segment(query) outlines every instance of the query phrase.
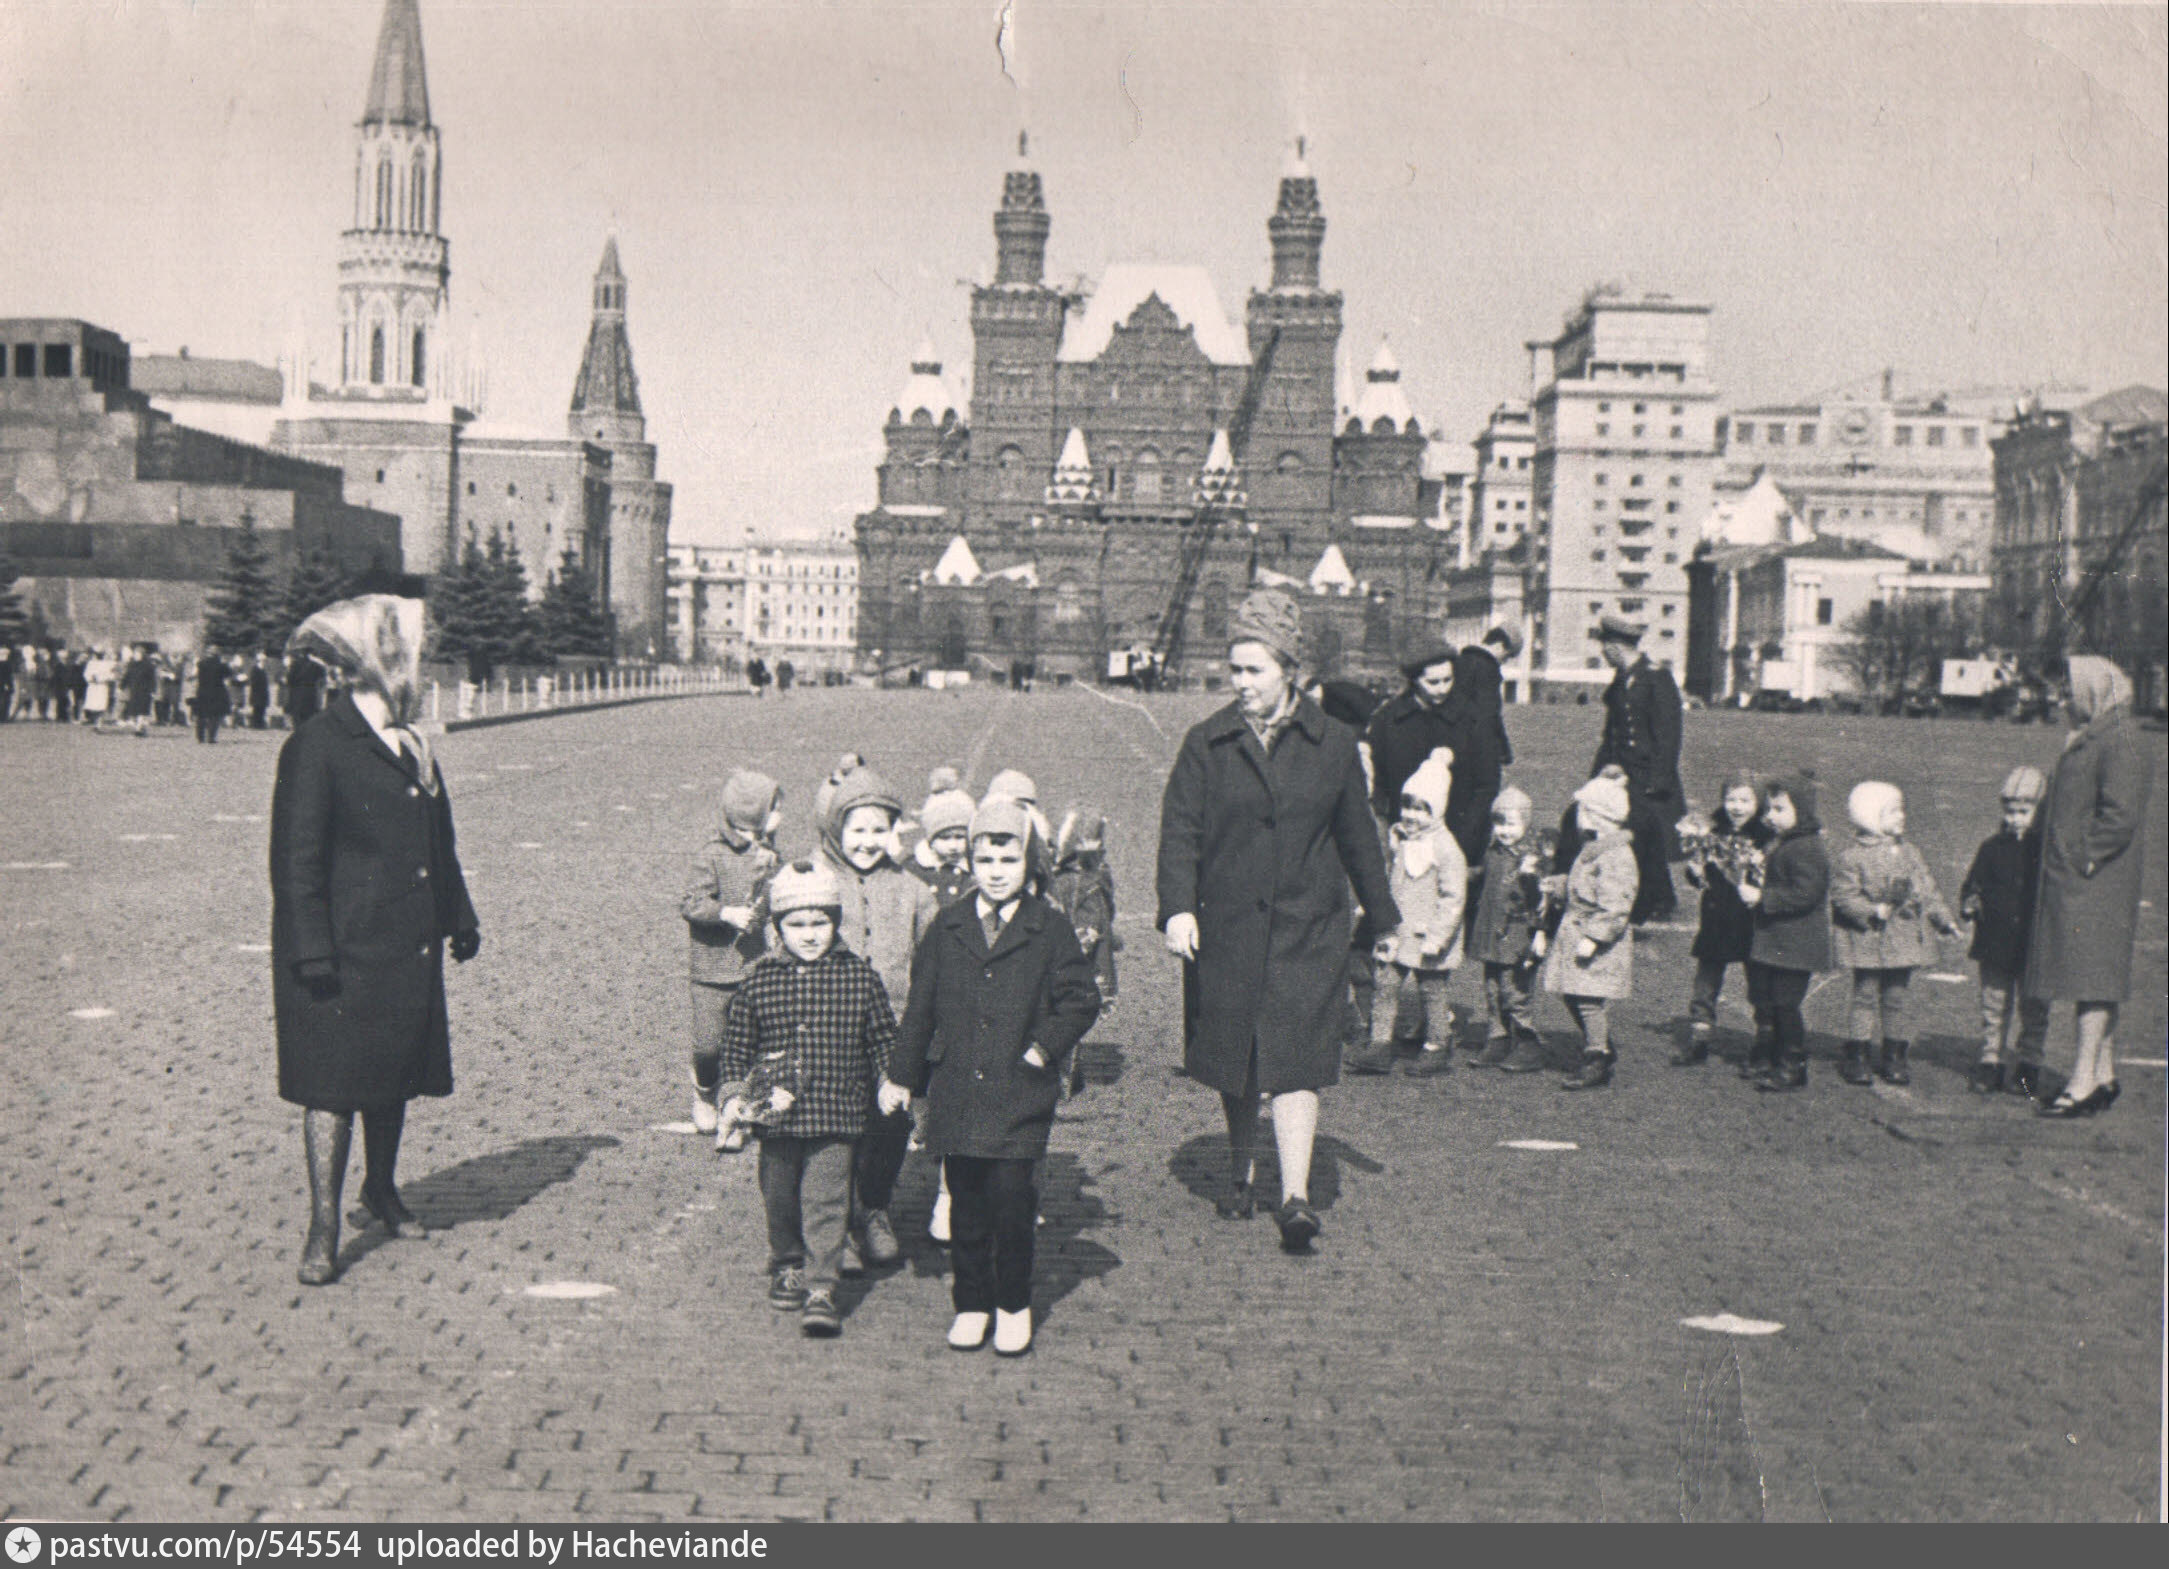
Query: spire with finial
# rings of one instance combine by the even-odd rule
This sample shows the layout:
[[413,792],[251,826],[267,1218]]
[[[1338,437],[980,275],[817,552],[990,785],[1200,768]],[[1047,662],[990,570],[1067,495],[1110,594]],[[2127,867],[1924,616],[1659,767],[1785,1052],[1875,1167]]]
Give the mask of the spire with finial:
[[385,0],[363,115],[356,128],[351,220],[342,234],[339,253],[340,387],[343,394],[404,399],[434,398],[444,383],[439,373],[449,280],[448,247],[441,233],[441,148],[429,109],[418,0]]
[[1273,289],[1315,291],[1320,287],[1320,260],[1326,224],[1318,198],[1317,182],[1307,162],[1307,136],[1297,135],[1280,180],[1277,208],[1268,223],[1273,255]]
[[591,330],[572,399],[569,429],[577,438],[610,442],[638,442],[644,439],[644,422],[625,318],[626,284],[614,236],[608,239],[594,278]]
[[376,54],[362,124],[430,126],[430,119],[418,0],[387,0],[376,48]]
[[1051,224],[1045,205],[1040,174],[1028,163],[1028,132],[1019,130],[1016,164],[1005,174],[1002,201],[994,220],[998,249],[996,285],[1036,287],[1043,283],[1045,247]]
[[1045,500],[1052,505],[1087,505],[1097,502],[1101,495],[1084,434],[1080,428],[1072,426],[1069,430],[1049,484],[1045,491]]

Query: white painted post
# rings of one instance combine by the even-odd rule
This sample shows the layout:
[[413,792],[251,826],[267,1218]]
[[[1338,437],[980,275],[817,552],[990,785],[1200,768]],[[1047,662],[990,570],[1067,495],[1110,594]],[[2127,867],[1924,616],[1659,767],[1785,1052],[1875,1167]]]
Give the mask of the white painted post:
[[430,689],[430,699],[429,716],[432,722],[438,722],[441,717],[441,695],[439,683],[433,680]]

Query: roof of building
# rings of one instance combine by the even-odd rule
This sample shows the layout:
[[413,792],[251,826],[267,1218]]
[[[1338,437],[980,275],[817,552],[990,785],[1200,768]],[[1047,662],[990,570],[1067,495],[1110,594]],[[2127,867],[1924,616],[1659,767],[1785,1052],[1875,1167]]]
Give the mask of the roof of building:
[[1831,535],[1825,535],[1783,546],[1776,552],[1789,559],[1835,560],[1840,559],[1867,560],[1901,560],[1916,559],[1871,540]]
[[1309,577],[1308,586],[1317,593],[1333,592],[1346,593],[1356,588],[1356,579],[1337,544],[1328,544]]
[[1231,366],[1251,364],[1247,339],[1222,308],[1209,274],[1200,266],[1122,263],[1109,266],[1081,314],[1065,327],[1057,358],[1066,364],[1095,361],[1108,347],[1116,327],[1129,321],[1141,304],[1155,295],[1194,335],[1199,348],[1212,363]]
[[1714,546],[1767,546],[1792,543],[1813,537],[1812,532],[1774,479],[1765,471],[1758,473],[1752,485],[1744,492],[1716,501],[1700,525],[1699,537]]
[[943,367],[931,339],[922,340],[913,357],[910,376],[898,397],[893,409],[896,417],[907,422],[923,410],[936,425],[959,409],[941,373]]
[[979,564],[967,541],[960,534],[953,537],[929,575],[934,583],[970,585],[978,581],[983,574]]
[[1400,369],[1388,343],[1383,338],[1366,372],[1353,407],[1346,416],[1358,420],[1367,431],[1381,418],[1390,420],[1397,433],[1416,423],[1414,413],[1400,384]]
[[1012,582],[1033,588],[1040,586],[1036,565],[1030,562],[1024,562],[987,574],[988,579]]
[[620,263],[615,237],[613,234],[606,239],[606,245],[597,269],[597,277],[619,279],[624,277]]
[[139,355],[130,358],[129,379],[132,389],[153,397],[188,398],[216,401],[277,404],[283,397],[283,379],[277,369],[248,361],[191,357],[186,352],[176,355]]
[[1826,521],[1822,530],[1824,537],[1883,550],[1892,555],[1914,562],[1931,563],[1947,560],[1956,552],[1953,543],[1937,540],[1918,527],[1906,524],[1857,520]]
[[1050,503],[1084,503],[1098,499],[1098,490],[1085,436],[1080,428],[1072,426],[1069,430],[1045,495]]
[[430,125],[430,120],[418,0],[386,0],[362,124]]

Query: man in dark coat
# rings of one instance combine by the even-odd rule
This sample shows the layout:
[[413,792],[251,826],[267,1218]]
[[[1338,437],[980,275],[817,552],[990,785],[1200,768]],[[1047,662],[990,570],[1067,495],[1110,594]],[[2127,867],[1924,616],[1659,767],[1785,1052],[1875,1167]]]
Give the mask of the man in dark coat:
[[1373,810],[1382,823],[1390,823],[1398,816],[1401,787],[1436,747],[1447,747],[1453,752],[1452,779],[1444,821],[1466,858],[1479,864],[1490,838],[1490,809],[1501,785],[1503,732],[1494,713],[1487,713],[1457,686],[1458,654],[1441,644],[1424,649],[1402,664],[1409,688],[1377,710],[1363,734],[1370,751]]
[[354,1112],[363,1113],[367,1172],[361,1196],[366,1209],[395,1237],[420,1236],[426,1230],[401,1201],[393,1180],[406,1102],[416,1095],[445,1096],[453,1090],[442,960],[447,947],[463,963],[480,948],[478,924],[457,859],[450,805],[427,744],[412,727],[423,625],[422,602],[375,594],[329,606],[304,622],[294,640],[351,674],[350,688],[291,736],[281,750],[271,813],[272,953],[280,1097],[302,1107],[313,1211],[298,1278],[317,1286],[336,1279],[340,1200]]
[[1501,768],[1512,765],[1513,753],[1503,720],[1503,665],[1518,656],[1522,645],[1518,634],[1506,625],[1490,628],[1478,643],[1462,648],[1456,658],[1455,688],[1476,710],[1490,716]]
[[261,731],[266,729],[271,690],[270,673],[263,655],[259,652],[251,661],[247,674],[249,725],[251,729]]
[[1605,693],[1606,719],[1602,741],[1592,766],[1592,775],[1609,763],[1623,768],[1628,780],[1632,810],[1628,826],[1634,840],[1640,882],[1632,917],[1635,924],[1673,919],[1678,907],[1669,863],[1676,849],[1675,826],[1684,808],[1684,792],[1679,773],[1683,703],[1669,667],[1651,662],[1639,646],[1645,630],[1643,624],[1609,611],[1600,619],[1600,650],[1615,674]]

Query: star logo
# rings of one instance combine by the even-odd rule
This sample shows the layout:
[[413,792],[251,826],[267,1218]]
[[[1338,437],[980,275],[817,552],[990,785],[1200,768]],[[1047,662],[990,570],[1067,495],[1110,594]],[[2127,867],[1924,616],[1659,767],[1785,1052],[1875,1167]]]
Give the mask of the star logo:
[[18,1526],[8,1532],[5,1539],[7,1555],[14,1563],[23,1564],[31,1563],[39,1557],[42,1547],[42,1539],[37,1531],[27,1526]]

